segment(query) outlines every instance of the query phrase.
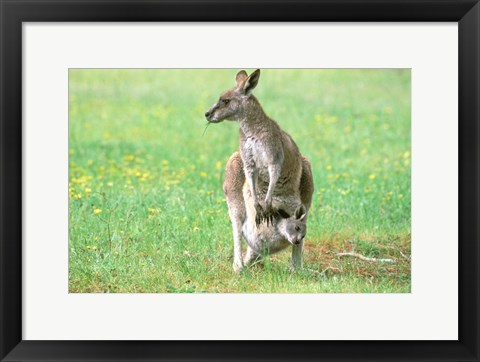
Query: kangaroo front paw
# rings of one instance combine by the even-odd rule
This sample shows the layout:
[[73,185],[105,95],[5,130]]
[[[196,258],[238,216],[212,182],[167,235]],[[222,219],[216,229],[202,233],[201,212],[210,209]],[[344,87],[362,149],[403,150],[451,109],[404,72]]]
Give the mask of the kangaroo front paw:
[[268,225],[273,223],[273,220],[279,216],[278,211],[273,208],[271,204],[272,203],[268,204],[268,203],[263,206],[259,203],[258,202],[255,206],[256,212],[256,216],[255,220],[257,226],[263,222],[265,221],[268,227]]
[[273,208],[271,203],[266,205],[264,215],[264,219],[266,220],[267,224],[272,224],[274,220],[275,218],[276,220],[279,216],[279,215],[278,211]]
[[253,206],[255,207],[256,215],[255,219],[256,223],[257,226],[262,223],[262,222],[264,219],[265,212],[263,207],[258,202]]

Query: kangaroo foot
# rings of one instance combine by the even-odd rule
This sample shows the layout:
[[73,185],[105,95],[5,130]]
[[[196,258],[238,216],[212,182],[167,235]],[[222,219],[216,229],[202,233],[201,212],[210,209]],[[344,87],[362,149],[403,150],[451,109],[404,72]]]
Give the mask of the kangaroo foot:
[[301,270],[301,268],[297,266],[290,265],[289,269],[287,270],[291,273],[295,273]]
[[233,268],[235,273],[240,273],[244,267],[244,266],[241,259],[239,260],[235,260],[233,263]]

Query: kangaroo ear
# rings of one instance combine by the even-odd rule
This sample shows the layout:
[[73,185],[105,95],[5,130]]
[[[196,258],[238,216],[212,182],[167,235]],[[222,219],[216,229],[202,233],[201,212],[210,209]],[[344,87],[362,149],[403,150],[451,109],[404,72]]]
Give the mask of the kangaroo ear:
[[304,221],[304,220],[306,216],[306,209],[304,205],[300,205],[295,211],[295,218],[300,221]]
[[240,88],[248,77],[248,75],[245,70],[242,70],[237,73],[236,78],[237,87],[239,87]]
[[290,218],[290,216],[286,211],[282,209],[278,209],[278,213],[280,216],[281,217],[285,219]]
[[245,95],[249,95],[253,89],[257,86],[260,75],[260,69],[257,69],[246,79],[243,85],[242,91]]

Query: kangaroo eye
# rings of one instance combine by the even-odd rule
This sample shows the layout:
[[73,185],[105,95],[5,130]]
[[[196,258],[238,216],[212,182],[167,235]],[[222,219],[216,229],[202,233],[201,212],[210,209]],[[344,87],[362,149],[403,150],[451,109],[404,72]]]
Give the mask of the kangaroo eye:
[[295,226],[295,230],[298,231],[300,231],[300,227],[299,226]]
[[230,101],[230,99],[222,99],[223,104],[227,105]]

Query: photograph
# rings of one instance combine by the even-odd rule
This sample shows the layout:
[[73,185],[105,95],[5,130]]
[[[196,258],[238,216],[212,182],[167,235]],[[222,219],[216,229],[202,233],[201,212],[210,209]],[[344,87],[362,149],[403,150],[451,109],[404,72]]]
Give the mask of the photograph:
[[411,70],[406,68],[366,69],[276,69],[262,68],[200,69],[117,69],[69,68],[68,73],[68,211],[68,293],[411,293]]
[[[0,0],[3,21],[0,30],[0,136],[1,212],[0,239],[0,362],[125,360],[130,361],[479,361],[479,264],[480,104],[480,0],[360,1],[193,1],[24,1]],[[243,315],[255,316],[255,323],[244,321]]]

